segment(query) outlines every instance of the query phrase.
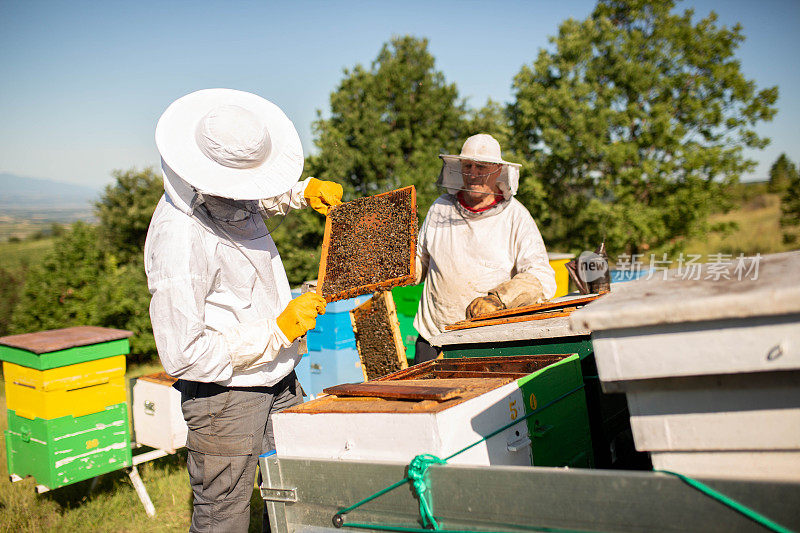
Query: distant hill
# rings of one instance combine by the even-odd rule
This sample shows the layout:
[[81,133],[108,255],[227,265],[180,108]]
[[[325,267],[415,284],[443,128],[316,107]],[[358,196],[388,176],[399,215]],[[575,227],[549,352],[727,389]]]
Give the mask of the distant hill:
[[0,207],[4,209],[33,209],[54,207],[77,209],[84,208],[91,209],[91,205],[100,195],[99,191],[89,187],[43,179],[23,177],[8,173],[0,173]]

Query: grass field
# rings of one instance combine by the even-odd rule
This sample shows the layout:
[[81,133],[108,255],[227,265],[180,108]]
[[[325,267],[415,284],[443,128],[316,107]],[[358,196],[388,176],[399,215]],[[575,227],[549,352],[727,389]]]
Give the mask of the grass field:
[[45,239],[16,242],[5,242],[0,245],[0,268],[4,269],[11,272],[16,272],[25,267],[39,262],[43,257],[52,247],[54,242],[54,238],[43,238]]
[[738,209],[725,214],[712,215],[710,219],[711,224],[732,222],[736,223],[739,228],[727,234],[722,232],[711,232],[702,239],[694,239],[686,243],[686,252],[706,256],[710,254],[721,253],[753,255],[757,253],[765,254],[785,251],[798,248],[798,244],[789,245],[784,243],[782,235],[784,230],[779,223],[781,214],[779,196],[775,194],[763,194],[755,197],[746,202]]
[[[185,449],[175,454],[139,466],[139,472],[158,514],[153,519],[147,516],[125,472],[119,471],[101,476],[97,485],[90,493],[91,481],[87,480],[39,495],[35,493],[35,483],[32,477],[12,484],[8,479],[4,432],[0,449],[0,532],[30,532],[53,531],[88,532],[143,532],[188,531],[191,518],[191,494],[185,464]],[[255,490],[251,501],[251,532],[261,531],[261,513],[262,505],[259,494]],[[7,424],[4,382],[0,382],[0,431],[5,431]],[[162,370],[160,365],[150,364],[129,369],[127,376],[132,377]]]

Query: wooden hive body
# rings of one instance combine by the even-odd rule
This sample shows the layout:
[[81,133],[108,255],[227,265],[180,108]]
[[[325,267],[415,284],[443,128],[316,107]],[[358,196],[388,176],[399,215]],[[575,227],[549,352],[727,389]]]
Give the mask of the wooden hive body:
[[101,411],[79,417],[67,416],[49,420],[38,418],[33,419],[17,416],[12,409],[8,411],[9,428],[5,432],[7,459],[10,474],[23,478],[29,476],[35,477],[38,484],[53,489],[90,478],[125,467],[131,466],[132,462],[126,403],[118,403]]
[[654,467],[702,477],[771,479],[796,482],[800,477],[800,286],[795,279],[800,266],[800,251],[759,257],[759,271],[756,277],[714,277],[711,263],[703,265],[696,279],[683,277],[676,270],[655,278],[623,284],[617,291],[573,314],[571,323],[591,329],[599,376],[606,391],[626,393],[631,416],[630,421],[637,450],[650,452]]
[[89,326],[83,326],[4,337],[0,339],[0,358],[3,362],[7,398],[9,428],[5,433],[8,465],[13,480],[33,475],[39,484],[50,489],[76,482],[131,465],[130,435],[124,382],[125,356],[129,351],[128,331]]

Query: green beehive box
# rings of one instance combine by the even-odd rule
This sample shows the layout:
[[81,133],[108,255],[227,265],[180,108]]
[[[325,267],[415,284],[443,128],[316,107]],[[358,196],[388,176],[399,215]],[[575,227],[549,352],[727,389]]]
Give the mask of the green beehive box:
[[130,438],[126,402],[108,407],[103,411],[79,417],[66,416],[50,420],[38,418],[31,420],[16,415],[14,411],[8,410],[9,429],[5,431],[6,446],[9,474],[21,477],[34,476],[38,484],[54,489],[132,465]]
[[578,354],[572,354],[559,361],[518,380],[518,384],[525,403],[524,410],[526,414],[541,409],[528,418],[527,422],[531,444],[532,464],[539,466],[564,466],[590,468],[594,464],[585,394],[583,387],[583,379]]
[[414,316],[409,316],[398,313],[397,315],[399,328],[400,330],[402,342],[406,349],[406,355],[407,359],[413,359],[415,354],[415,344],[418,333],[413,325]]
[[0,360],[39,370],[45,370],[120,355],[126,355],[130,351],[128,339],[132,334],[130,331],[92,326],[75,327],[0,337]]
[[413,319],[417,312],[424,285],[423,283],[418,285],[396,287],[391,290],[396,309],[398,314],[409,316]]

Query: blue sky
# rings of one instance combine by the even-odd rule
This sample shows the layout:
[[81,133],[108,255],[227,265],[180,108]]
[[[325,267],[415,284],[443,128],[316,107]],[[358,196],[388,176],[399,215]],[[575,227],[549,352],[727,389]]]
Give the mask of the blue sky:
[[[473,107],[483,105],[487,98],[509,103],[512,79],[523,64],[532,62],[563,19],[586,18],[595,4],[589,0],[470,1],[326,1],[262,2],[145,1],[72,1],[0,0],[0,171],[99,187],[111,181],[110,171],[158,164],[153,135],[157,119],[171,101],[194,90],[211,87],[228,87],[255,92],[277,103],[296,124],[306,151],[314,149],[311,125],[318,111],[327,114],[329,95],[341,80],[343,69],[372,63],[382,44],[395,35],[409,34],[428,38],[439,68]],[[747,39],[739,51],[743,71],[761,87],[778,85],[781,93],[776,120],[760,126],[758,131],[774,140],[766,150],[747,154],[759,161],[758,170],[749,178],[764,178],[774,159],[783,151],[794,161],[800,159],[800,3],[796,0],[689,0],[678,4],[679,9],[692,7],[702,16],[715,9],[722,24],[742,23]]]

